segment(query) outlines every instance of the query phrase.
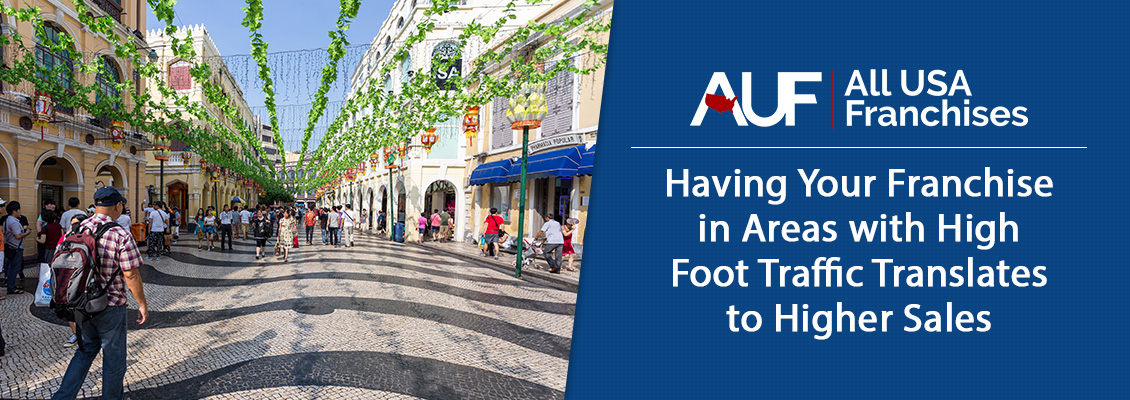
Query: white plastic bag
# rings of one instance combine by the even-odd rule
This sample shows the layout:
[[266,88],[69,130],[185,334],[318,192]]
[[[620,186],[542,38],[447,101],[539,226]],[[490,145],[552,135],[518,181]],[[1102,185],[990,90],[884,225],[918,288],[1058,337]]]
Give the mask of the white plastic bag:
[[49,306],[52,299],[53,271],[49,264],[40,262],[39,284],[35,291],[35,296],[34,305],[37,307],[45,307]]

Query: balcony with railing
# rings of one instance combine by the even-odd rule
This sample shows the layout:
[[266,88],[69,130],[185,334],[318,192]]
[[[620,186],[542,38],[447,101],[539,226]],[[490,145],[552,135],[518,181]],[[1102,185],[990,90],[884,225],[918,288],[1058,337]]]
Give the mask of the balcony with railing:
[[122,7],[119,0],[93,0],[93,4],[94,3],[107,14],[115,20],[121,23],[121,16],[123,8]]

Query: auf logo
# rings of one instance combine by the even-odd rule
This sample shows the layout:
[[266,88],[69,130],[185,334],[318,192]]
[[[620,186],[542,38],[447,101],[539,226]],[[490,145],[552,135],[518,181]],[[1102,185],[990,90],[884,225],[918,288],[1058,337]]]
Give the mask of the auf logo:
[[[816,97],[812,94],[795,94],[795,82],[820,82],[822,78],[822,72],[778,72],[778,108],[770,117],[760,117],[752,109],[751,103],[748,99],[752,98],[751,93],[751,72],[742,72],[742,97],[746,100],[744,104],[739,101],[724,72],[715,72],[712,77],[692,121],[690,126],[700,126],[709,108],[720,114],[727,111],[732,113],[736,123],[740,126],[748,126],[749,122],[761,127],[774,126],[784,117],[787,126],[795,126],[795,104],[817,104]],[[715,94],[721,88],[722,95]]]

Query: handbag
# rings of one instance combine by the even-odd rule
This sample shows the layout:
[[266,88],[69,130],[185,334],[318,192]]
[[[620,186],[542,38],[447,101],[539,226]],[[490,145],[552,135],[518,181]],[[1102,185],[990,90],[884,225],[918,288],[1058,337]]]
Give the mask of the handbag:
[[296,235],[293,239],[293,248],[299,248],[299,242],[297,237]]
[[46,307],[51,304],[52,296],[51,288],[53,287],[53,271],[48,263],[40,263],[39,284],[35,292],[35,296],[34,305],[37,307]]

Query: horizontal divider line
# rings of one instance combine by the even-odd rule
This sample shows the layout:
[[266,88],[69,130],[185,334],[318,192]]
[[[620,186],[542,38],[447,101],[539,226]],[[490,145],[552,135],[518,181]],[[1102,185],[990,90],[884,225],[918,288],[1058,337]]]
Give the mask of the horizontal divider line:
[[632,146],[631,149],[1086,149],[1089,147],[1083,146],[970,146]]

